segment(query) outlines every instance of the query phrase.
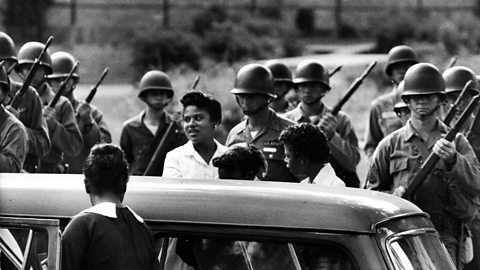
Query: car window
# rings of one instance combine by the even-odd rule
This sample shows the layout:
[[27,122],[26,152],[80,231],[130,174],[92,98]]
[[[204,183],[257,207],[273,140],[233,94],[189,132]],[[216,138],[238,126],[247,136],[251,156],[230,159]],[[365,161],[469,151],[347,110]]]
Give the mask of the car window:
[[403,236],[393,238],[389,243],[391,258],[396,269],[407,270],[425,269],[430,270],[453,269],[454,267],[452,262],[446,254],[444,249],[437,248],[442,245],[438,237],[434,234],[420,234],[418,235],[401,235]]
[[163,237],[155,240],[159,251],[159,260],[165,270],[200,270],[209,269],[221,270],[225,269],[242,270],[314,270],[344,270],[357,269],[356,265],[351,256],[347,255],[345,250],[329,243],[302,244],[298,243],[242,240],[238,239],[187,237]]
[[46,260],[48,257],[48,234],[46,230],[25,228],[0,228],[0,262],[3,269],[22,269],[22,265],[25,265],[24,269],[43,269],[46,265]]

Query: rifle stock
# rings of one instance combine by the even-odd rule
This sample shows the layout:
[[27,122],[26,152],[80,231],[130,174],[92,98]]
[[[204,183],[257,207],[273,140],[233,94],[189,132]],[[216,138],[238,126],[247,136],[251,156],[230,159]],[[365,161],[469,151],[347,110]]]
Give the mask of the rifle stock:
[[90,103],[93,99],[97,91],[97,89],[99,86],[101,84],[108,73],[110,68],[106,67],[103,72],[100,78],[93,88],[90,91],[86,99],[85,100],[86,103]]
[[65,90],[67,82],[68,82],[73,75],[77,68],[79,64],[78,60],[77,62],[75,62],[75,63],[67,77],[63,80],[57,92],[54,97],[50,102],[48,105],[50,108],[54,108],[58,101],[60,97],[63,93]]
[[[413,195],[425,180],[440,159],[434,152],[431,152],[421,167],[420,170],[414,178],[402,196],[403,198],[411,201]],[[445,136],[444,138],[449,141],[453,141],[456,135],[461,129],[464,123],[465,123],[477,106],[480,98],[480,95],[476,95],[471,101],[468,106],[462,114],[457,122],[454,127],[451,128]]]
[[356,79],[349,88],[347,92],[342,98],[333,108],[331,113],[334,115],[337,115],[339,111],[340,111],[342,107],[359,87],[363,82],[365,78],[371,71],[375,66],[378,62],[374,61],[370,63],[370,64],[364,71],[361,76]]
[[39,68],[41,59],[46,52],[51,43],[54,37],[50,36],[44,46],[44,47],[37,58],[36,58],[29,71],[26,77],[22,86],[16,93],[9,105],[16,109],[18,108],[19,102],[19,98],[23,97],[24,93],[25,94],[29,87],[38,69]]
[[335,74],[341,70],[342,66],[343,65],[340,65],[336,66],[333,70],[329,72],[329,77],[331,77]]
[[458,109],[459,104],[462,99],[468,91],[468,90],[473,83],[472,79],[471,81],[470,79],[464,86],[461,92],[456,100],[453,105],[449,110],[446,115],[443,121],[447,126],[450,126],[450,123],[453,119]]

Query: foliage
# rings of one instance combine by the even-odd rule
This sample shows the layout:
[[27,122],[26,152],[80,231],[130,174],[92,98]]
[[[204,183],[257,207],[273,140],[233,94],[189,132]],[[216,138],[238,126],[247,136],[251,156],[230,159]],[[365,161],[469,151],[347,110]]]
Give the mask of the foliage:
[[4,14],[4,20],[3,22],[7,31],[17,43],[32,40],[43,41],[46,37],[47,27],[46,14],[49,8],[52,4],[54,0],[6,0],[6,8]]
[[315,30],[315,14],[313,9],[309,8],[299,8],[297,11],[295,19],[295,24],[298,30],[305,34],[312,34]]
[[206,32],[210,31],[215,23],[221,23],[227,21],[227,12],[222,6],[213,4],[205,9],[200,11],[193,17],[192,22],[192,31],[195,33],[203,36]]
[[378,29],[375,34],[376,42],[376,52],[388,52],[389,49],[395,46],[405,43],[406,40],[414,37],[415,33],[416,25],[417,21],[413,15],[406,13],[395,11],[392,10],[389,14],[385,14],[384,16],[379,16],[379,20],[375,23],[380,26],[376,29]]

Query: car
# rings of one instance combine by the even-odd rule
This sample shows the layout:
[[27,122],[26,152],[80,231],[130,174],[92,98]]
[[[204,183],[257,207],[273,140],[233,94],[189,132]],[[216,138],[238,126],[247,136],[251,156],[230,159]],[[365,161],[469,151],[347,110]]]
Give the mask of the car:
[[[350,188],[331,188],[305,184],[231,180],[169,179],[157,177],[131,176],[124,202],[142,216],[152,230],[162,269],[243,269],[247,270],[280,269],[304,270],[311,269],[456,269],[427,214],[411,203],[401,198],[379,192]],[[0,174],[0,232],[2,259],[14,269],[60,269],[61,247],[61,232],[72,216],[91,206],[85,190],[82,175],[50,174]]]

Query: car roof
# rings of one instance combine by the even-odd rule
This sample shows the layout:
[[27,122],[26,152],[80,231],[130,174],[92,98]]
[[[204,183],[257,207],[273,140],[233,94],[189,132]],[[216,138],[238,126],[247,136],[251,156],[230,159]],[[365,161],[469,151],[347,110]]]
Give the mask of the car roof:
[[[372,233],[373,224],[399,216],[424,213],[417,207],[404,199],[383,193],[353,188],[331,188],[305,184],[251,181],[182,179],[170,179],[155,177],[131,176],[124,202],[147,221],[158,222],[213,224],[304,229],[313,230],[333,230]],[[0,174],[0,216],[11,216],[53,218],[68,218],[91,206],[83,184],[84,175],[52,174]]]

